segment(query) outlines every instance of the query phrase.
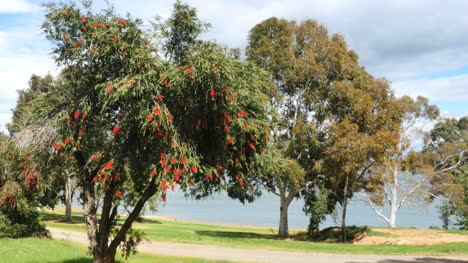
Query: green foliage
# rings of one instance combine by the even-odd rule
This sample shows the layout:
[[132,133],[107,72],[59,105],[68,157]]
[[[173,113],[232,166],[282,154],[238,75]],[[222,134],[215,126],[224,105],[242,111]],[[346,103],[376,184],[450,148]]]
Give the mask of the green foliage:
[[152,23],[156,33],[156,38],[160,41],[159,45],[164,57],[178,65],[184,65],[187,61],[194,49],[200,42],[198,39],[199,35],[210,27],[210,25],[199,20],[196,9],[178,0],[174,4],[171,16],[165,21],[161,21],[161,17],[156,17],[156,22]]

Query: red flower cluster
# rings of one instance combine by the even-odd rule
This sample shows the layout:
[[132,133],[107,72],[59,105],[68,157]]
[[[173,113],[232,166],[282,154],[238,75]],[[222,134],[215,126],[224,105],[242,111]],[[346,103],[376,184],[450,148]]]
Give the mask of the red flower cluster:
[[113,86],[109,86],[106,90],[108,92],[112,92],[110,91],[114,90],[115,87]]

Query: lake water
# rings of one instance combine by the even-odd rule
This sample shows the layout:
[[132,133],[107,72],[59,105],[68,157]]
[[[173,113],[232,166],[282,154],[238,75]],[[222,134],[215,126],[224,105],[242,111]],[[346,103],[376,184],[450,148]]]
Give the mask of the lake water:
[[[238,201],[229,198],[226,193],[221,193],[204,200],[194,200],[185,198],[183,192],[176,189],[174,192],[168,191],[166,204],[159,207],[158,211],[155,215],[193,221],[235,225],[242,225],[266,227],[270,227],[276,230],[279,220],[279,197],[270,193],[266,192],[258,199],[254,203],[244,205]],[[416,207],[402,207],[397,216],[397,227],[413,227],[426,229],[430,226],[441,226],[441,222],[436,206],[438,202],[428,205],[421,204]],[[371,207],[367,205],[362,201],[354,198],[349,204],[347,216],[347,225],[387,226],[386,222],[374,213]],[[302,212],[303,200],[294,200],[291,204],[289,210],[289,229],[306,229],[308,224],[308,217]],[[327,217],[326,221],[320,227],[325,227],[337,225],[331,217]]]

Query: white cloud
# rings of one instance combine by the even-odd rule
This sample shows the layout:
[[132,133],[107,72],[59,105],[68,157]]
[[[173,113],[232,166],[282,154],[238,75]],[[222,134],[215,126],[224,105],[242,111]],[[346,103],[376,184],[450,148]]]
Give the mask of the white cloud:
[[0,13],[20,13],[37,11],[38,7],[35,5],[30,3],[25,0],[10,0],[0,5]]
[[431,100],[460,101],[468,101],[468,74],[464,75],[434,79],[422,79],[402,81],[397,82],[392,85],[398,96],[405,95],[409,95],[416,98],[419,95],[425,96]]

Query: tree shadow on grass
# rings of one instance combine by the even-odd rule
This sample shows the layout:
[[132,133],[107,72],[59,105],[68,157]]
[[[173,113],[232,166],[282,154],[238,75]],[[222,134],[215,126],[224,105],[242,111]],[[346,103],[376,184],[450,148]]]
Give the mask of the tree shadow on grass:
[[63,223],[71,223],[69,224],[78,223],[84,223],[84,217],[80,215],[72,215],[72,222],[67,222],[63,221],[64,217],[64,215],[54,213],[50,213],[45,212],[41,213],[41,220],[44,221],[55,221]]
[[277,236],[273,234],[263,234],[248,232],[241,232],[221,231],[196,231],[197,234],[200,235],[215,237],[237,238],[260,239],[275,239]]
[[[60,263],[92,263],[93,261],[93,259],[91,258],[82,257],[82,258],[71,259],[63,261],[60,261]],[[117,260],[114,262],[119,263],[123,263],[123,261]]]

